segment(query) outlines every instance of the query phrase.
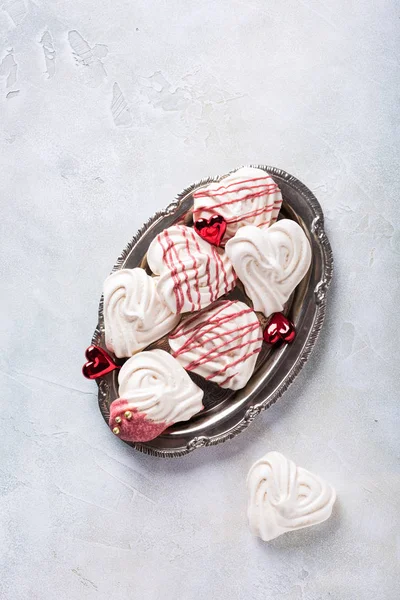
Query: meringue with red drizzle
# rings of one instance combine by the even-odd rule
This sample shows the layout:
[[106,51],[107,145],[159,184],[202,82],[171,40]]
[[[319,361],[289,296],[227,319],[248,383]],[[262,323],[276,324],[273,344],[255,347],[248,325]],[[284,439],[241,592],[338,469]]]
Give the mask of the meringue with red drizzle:
[[149,351],[144,351],[131,357],[122,367],[118,376],[119,388],[119,398],[110,404],[110,414],[109,425],[113,432],[122,439],[129,442],[140,442],[152,440],[161,434],[166,428],[179,421],[186,421],[203,409],[202,401],[203,392],[192,380],[176,359],[163,350],[156,349]]
[[214,182],[193,192],[194,205],[193,212],[194,223],[204,219],[208,219],[214,215],[221,215],[226,222],[226,230],[223,238],[222,245],[235,235],[239,228],[246,225],[263,226],[268,226],[276,221],[282,204],[282,196],[279,187],[268,173],[264,170],[252,167],[243,167],[232,173],[218,182]]
[[169,336],[168,340],[172,351],[172,356],[176,358],[186,370],[194,372],[202,376],[207,380],[217,383],[220,387],[235,390],[243,388],[250,378],[254,370],[258,354],[261,350],[263,338],[260,324],[254,311],[241,301],[219,300],[211,306],[185,318]]
[[157,291],[160,297],[172,313],[177,314],[197,311],[207,306],[232,289],[236,283],[236,276],[229,259],[224,252],[204,240],[191,228],[184,225],[175,225],[164,230],[151,242],[147,254],[147,261],[152,272],[158,276]]
[[311,526],[321,523],[331,516],[333,505],[336,499],[336,494],[334,488],[318,476],[297,465],[278,452],[274,451],[268,453],[254,464],[249,471],[247,479],[248,501],[248,518],[251,531],[265,541],[269,541],[284,533]]
[[157,279],[148,275],[142,267],[132,269],[122,269],[112,273],[104,282],[104,313],[105,341],[107,348],[120,358],[131,356],[170,332],[179,323],[179,316],[173,314],[161,300],[157,292]]
[[228,241],[225,248],[238,276],[245,288],[246,293],[251,300],[255,311],[260,311],[267,317],[273,313],[282,311],[290,295],[308,271],[311,261],[311,247],[307,237],[300,225],[290,219],[283,219],[266,229],[250,226],[242,227],[233,238]]

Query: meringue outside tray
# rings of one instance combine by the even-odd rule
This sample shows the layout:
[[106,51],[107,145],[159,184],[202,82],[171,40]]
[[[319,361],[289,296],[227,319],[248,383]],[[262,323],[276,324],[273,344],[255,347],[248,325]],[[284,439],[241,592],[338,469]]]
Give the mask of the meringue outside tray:
[[[309,239],[312,250],[312,261],[309,271],[287,302],[284,313],[296,326],[297,334],[293,343],[273,347],[263,344],[254,373],[245,387],[236,391],[224,389],[195,375],[193,379],[204,391],[203,403],[206,408],[188,421],[177,423],[163,432],[159,437],[148,442],[127,443],[139,451],[159,457],[179,457],[199,448],[222,443],[245,430],[259,413],[276,402],[292,382],[306,361],[316,341],[324,319],[327,291],[331,280],[333,264],[331,248],[324,230],[324,222],[322,210],[316,198],[306,186],[288,173],[273,167],[252,165],[265,171],[272,176],[281,189],[283,200],[280,217],[292,219],[301,225]],[[175,202],[149,219],[128,245],[116,262],[113,271],[123,268],[132,268],[145,265],[145,256],[150,243],[161,231],[183,219],[193,205],[192,195],[195,190],[214,181],[219,181],[227,175],[197,182],[181,192]],[[97,381],[99,405],[102,414],[107,423],[109,419],[109,406],[118,396],[118,371],[114,371]],[[105,348],[105,339],[103,309],[103,299],[100,300],[98,325],[93,335],[92,344]],[[248,302],[239,284],[228,296]]]

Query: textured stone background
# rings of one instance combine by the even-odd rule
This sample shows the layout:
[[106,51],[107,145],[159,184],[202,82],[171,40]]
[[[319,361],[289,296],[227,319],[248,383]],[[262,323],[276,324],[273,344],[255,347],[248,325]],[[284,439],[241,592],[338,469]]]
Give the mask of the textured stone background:
[[[393,600],[398,599],[399,469],[398,355],[399,301],[399,6],[395,1],[357,0],[168,0],[0,0],[1,295],[1,352],[0,597],[6,600],[166,599]],[[152,212],[170,202],[178,190],[205,175],[221,173],[245,163],[269,163],[293,173],[314,191],[324,208],[336,266],[325,328],[311,359],[285,397],[233,442],[167,462],[137,454],[110,435],[96,406],[96,385],[81,377],[82,356],[93,331],[102,282],[125,243]],[[275,448],[334,483],[339,499],[332,519],[319,527],[287,535],[268,545],[253,539],[246,526],[245,476],[252,461]]]

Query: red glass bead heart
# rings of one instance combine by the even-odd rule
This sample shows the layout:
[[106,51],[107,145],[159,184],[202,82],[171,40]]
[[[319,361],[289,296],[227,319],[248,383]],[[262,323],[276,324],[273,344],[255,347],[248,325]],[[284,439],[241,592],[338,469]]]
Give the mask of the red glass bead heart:
[[114,363],[110,356],[100,347],[93,345],[87,348],[85,355],[88,360],[84,365],[82,369],[82,372],[85,377],[89,379],[95,379],[105,375],[120,367]]
[[224,236],[226,230],[227,224],[225,220],[222,216],[218,215],[214,215],[208,219],[208,220],[204,218],[200,219],[194,223],[194,228],[197,233],[205,240],[211,244],[219,247]]
[[281,313],[274,313],[268,323],[263,335],[265,342],[269,344],[276,344],[280,340],[287,343],[291,343],[295,339],[296,331],[294,324]]

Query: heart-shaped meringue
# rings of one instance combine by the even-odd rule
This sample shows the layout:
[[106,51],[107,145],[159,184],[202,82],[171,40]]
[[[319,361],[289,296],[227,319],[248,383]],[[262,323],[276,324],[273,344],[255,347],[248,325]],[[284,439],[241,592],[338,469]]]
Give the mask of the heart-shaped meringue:
[[226,252],[231,260],[237,275],[244,285],[246,293],[251,300],[255,311],[260,311],[267,317],[273,313],[282,311],[290,295],[307,272],[311,262],[311,248],[307,237],[301,227],[294,221],[284,218],[266,229],[250,226],[243,227],[237,233],[226,245]]
[[159,276],[157,284],[157,292],[170,311],[176,314],[196,311],[207,306],[234,287],[236,282],[236,276],[229,259],[223,251],[209,244],[197,235],[193,228],[182,225],[176,225],[166,229],[155,238],[150,245],[147,254],[147,261],[152,272]]
[[203,392],[193,381],[175,358],[165,351],[158,349],[139,353],[132,357],[124,363],[119,374],[119,398],[111,403],[109,424],[114,434],[126,441],[134,442],[141,441],[148,441],[158,436],[168,427],[178,421],[186,421],[203,409],[202,401]]
[[221,387],[236,390],[244,387],[253,373],[258,354],[262,345],[262,331],[256,315],[247,305],[239,301],[219,300],[211,306],[183,320],[168,338],[172,350],[172,354],[186,370],[192,371],[217,384]]
[[282,202],[282,197],[279,187],[268,173],[261,169],[250,167],[243,167],[224,178],[220,182],[215,182],[194,191],[193,196],[194,203],[193,210],[193,217],[195,222],[201,219],[207,219],[212,215],[217,214],[222,216],[227,224],[224,239],[224,243],[236,234],[239,228],[247,225],[268,226],[276,221]]
[[220,215],[214,215],[208,219],[201,219],[194,223],[194,228],[197,233],[207,242],[216,246],[220,246],[226,230],[227,225],[225,219]]
[[252,466],[247,476],[248,504],[248,517],[251,531],[265,541],[269,541],[286,532],[307,527],[321,523],[330,517],[333,505],[336,499],[336,493],[332,486],[316,475],[301,467],[297,467],[293,462],[277,452],[269,452]]
[[157,279],[148,275],[143,268],[122,269],[112,273],[104,282],[104,314],[105,340],[107,348],[118,357],[129,357],[165,335],[175,327],[179,320],[179,316],[173,314],[161,300],[157,292]]

